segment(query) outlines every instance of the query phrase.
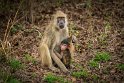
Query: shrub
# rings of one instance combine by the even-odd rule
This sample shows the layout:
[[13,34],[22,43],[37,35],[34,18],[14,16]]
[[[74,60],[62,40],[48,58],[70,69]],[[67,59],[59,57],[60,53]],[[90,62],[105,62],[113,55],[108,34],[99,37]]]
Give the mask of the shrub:
[[77,77],[75,78],[87,77],[88,76],[88,72],[84,70],[81,71],[73,72],[72,71],[72,76]]
[[89,66],[92,67],[97,67],[98,68],[99,67],[99,63],[96,61],[92,60],[89,62]]
[[106,61],[110,60],[110,56],[109,53],[105,52],[98,52],[95,57],[94,60],[95,61]]
[[20,61],[15,59],[11,59],[9,63],[10,63],[10,66],[14,69],[18,69],[22,68],[22,63]]
[[50,73],[51,74],[49,74],[44,77],[44,81],[46,81],[48,83],[57,83],[55,82],[60,83],[58,82],[63,83],[68,83],[68,81],[63,78],[59,76],[56,76]]
[[118,64],[117,67],[118,69],[123,70],[124,70],[124,64]]

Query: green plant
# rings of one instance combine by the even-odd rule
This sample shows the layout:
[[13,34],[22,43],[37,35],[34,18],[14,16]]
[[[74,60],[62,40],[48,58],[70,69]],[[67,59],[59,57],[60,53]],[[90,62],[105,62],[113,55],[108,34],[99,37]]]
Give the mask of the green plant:
[[68,81],[61,77],[53,75],[54,74],[50,73],[48,74],[44,77],[44,81],[46,81],[48,83],[60,83],[58,82],[63,83],[68,83]]
[[94,60],[95,61],[106,61],[110,60],[110,56],[108,52],[98,52],[95,57]]
[[117,64],[117,68],[121,70],[124,70],[124,64]]
[[88,44],[88,48],[92,48],[93,46],[93,42],[90,40],[89,39],[87,46]]
[[11,59],[9,63],[12,68],[15,69],[19,69],[23,67],[23,65],[20,61],[15,59]]
[[57,0],[56,2],[56,6],[58,6],[58,7],[62,5],[64,2],[63,0]]
[[17,79],[15,78],[11,75],[10,71],[8,71],[1,69],[0,72],[0,81],[3,81],[5,83],[22,83]]
[[98,37],[98,40],[100,44],[105,45],[107,44],[107,37],[108,37],[107,33],[104,32],[99,34],[101,35]]
[[111,28],[111,26],[109,22],[105,22],[105,33],[109,32],[109,31]]
[[89,66],[93,67],[97,67],[98,68],[99,67],[99,63],[96,61],[92,60],[89,62]]
[[13,26],[10,31],[12,34],[17,32],[17,31],[22,29],[23,26],[20,24],[17,24],[13,25]]
[[4,70],[0,70],[0,78],[1,80],[6,82],[11,75],[11,74]]
[[91,8],[92,6],[91,1],[93,0],[87,0],[86,2],[86,6],[87,8]]
[[109,69],[110,70],[109,68],[105,68],[103,71],[104,74],[109,74],[110,73]]
[[83,66],[80,64],[74,62],[73,65],[77,68],[83,70]]
[[32,73],[31,75],[33,78],[36,77],[36,73]]
[[95,75],[92,75],[93,80],[98,80],[100,78],[98,76],[94,74]]
[[9,79],[8,79],[7,83],[21,83],[18,79],[14,78],[9,77],[11,78]]
[[88,77],[88,72],[85,70],[81,70],[83,71],[72,72],[72,74],[71,75],[77,78],[86,77]]
[[36,62],[36,61],[31,55],[27,54],[25,54],[25,60],[33,63],[34,65]]

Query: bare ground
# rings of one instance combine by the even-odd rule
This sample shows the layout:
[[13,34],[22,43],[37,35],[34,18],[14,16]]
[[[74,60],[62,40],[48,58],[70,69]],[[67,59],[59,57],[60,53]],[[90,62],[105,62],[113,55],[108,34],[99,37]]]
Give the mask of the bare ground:
[[[117,68],[118,63],[119,64],[124,64],[123,59],[124,61],[124,30],[123,26],[124,22],[123,17],[124,19],[124,10],[123,12],[124,1],[118,0],[119,1],[114,0],[114,1],[110,0],[112,1],[102,1],[104,2],[97,1],[95,2],[91,1],[93,5],[88,5],[88,2],[84,1],[80,2],[73,2],[69,1],[64,4],[62,4],[61,9],[66,13],[67,13],[69,20],[69,25],[70,33],[76,36],[78,40],[78,44],[76,46],[76,51],[74,61],[70,70],[72,72],[81,70],[81,68],[85,69],[88,73],[89,75],[86,77],[76,78],[69,74],[67,75],[61,72],[62,71],[55,73],[54,71],[53,73],[58,76],[62,76],[67,79],[74,83],[92,82],[95,83],[123,83],[124,81],[124,71]],[[38,47],[41,37],[41,35],[43,35],[44,30],[49,22],[51,18],[51,16],[55,10],[57,6],[53,3],[51,3],[48,1],[44,2],[40,2],[42,3],[35,2],[34,10],[35,24],[31,24],[26,21],[22,21],[18,24],[21,24],[22,26],[21,30],[20,30],[15,33],[10,33],[8,40],[10,42],[11,46],[11,57],[14,57],[23,63],[24,67],[20,69],[16,70],[14,70],[10,67],[8,62],[1,59],[0,67],[2,72],[5,72],[25,83],[42,83],[44,82],[43,77],[49,72],[53,72],[48,69],[43,67],[42,67],[39,61]],[[97,52],[102,52],[102,51],[111,53],[110,54],[111,58],[109,61],[105,62],[101,62],[99,68],[91,68],[88,64],[90,60],[92,60]],[[29,60],[25,59],[26,55],[32,56],[33,60]],[[1,35],[1,39],[3,38],[4,30],[1,30],[4,28],[0,28]],[[92,75],[97,75],[98,79],[97,80],[93,80]],[[49,8],[45,5],[45,4],[49,4]],[[3,82],[3,79],[1,79],[1,83]]]

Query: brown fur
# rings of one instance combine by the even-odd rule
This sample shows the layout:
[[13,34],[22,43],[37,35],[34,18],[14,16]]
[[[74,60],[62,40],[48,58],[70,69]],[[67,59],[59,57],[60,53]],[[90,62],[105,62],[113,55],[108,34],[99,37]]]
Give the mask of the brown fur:
[[[53,50],[55,47],[55,46],[60,44],[62,40],[68,37],[68,33],[67,20],[66,14],[65,14],[61,11],[57,11],[55,15],[54,16],[53,22],[52,20],[51,23],[50,23],[45,31],[44,35],[40,43],[39,49],[40,57],[42,64],[42,65],[47,66],[52,70],[56,70],[57,69],[53,66],[52,61],[53,60],[63,72],[67,72],[68,71],[66,67],[65,66],[61,61],[56,55]],[[57,17],[65,17],[66,26],[62,29],[59,28],[56,23]]]

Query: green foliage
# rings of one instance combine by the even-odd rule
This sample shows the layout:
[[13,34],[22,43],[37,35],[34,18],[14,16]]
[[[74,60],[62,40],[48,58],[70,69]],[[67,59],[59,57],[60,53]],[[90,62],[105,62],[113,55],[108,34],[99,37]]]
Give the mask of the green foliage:
[[98,54],[97,52],[95,56],[91,61],[90,59],[89,66],[91,67],[93,67],[96,68],[94,67],[98,68],[99,66],[99,62],[107,61],[110,60],[110,56],[108,52],[98,52]]
[[99,67],[99,63],[96,61],[92,60],[89,62],[89,66],[93,67],[97,67],[98,68]]
[[31,55],[27,54],[23,55],[25,56],[25,60],[29,62],[32,62],[34,65],[36,62],[36,61]]
[[19,69],[23,67],[23,65],[20,61],[15,59],[11,59],[9,63],[12,68],[16,70],[17,69]]
[[90,39],[88,42],[88,48],[92,48],[93,47],[93,43]]
[[119,64],[118,63],[117,68],[124,71],[124,64]]
[[48,74],[44,77],[44,81],[46,81],[48,83],[57,83],[55,82],[60,83],[68,83],[68,81],[61,77],[53,75],[54,74],[50,73]]
[[92,75],[93,80],[98,80],[100,78],[96,75]]
[[86,6],[87,8],[91,8],[92,6],[91,1],[93,0],[87,0],[86,2]]
[[105,74],[109,74],[110,72],[107,68],[103,70],[104,75]]
[[10,76],[10,72],[9,74],[8,72],[4,70],[0,70],[0,79],[4,81],[7,81]]
[[77,63],[78,62],[73,63],[74,66],[78,69],[79,69],[83,70],[83,66],[82,65]]
[[108,39],[111,27],[109,22],[105,22],[104,28],[104,32],[101,32],[99,37],[98,38],[99,43],[102,45],[107,45],[107,39]]
[[101,44],[106,44],[108,42],[106,40],[108,36],[106,33],[101,33],[98,39]]
[[64,2],[63,0],[57,0],[56,2],[56,6],[60,7]]
[[14,78],[12,78],[8,80],[7,83],[21,83],[18,79]]
[[6,56],[3,50],[0,49],[0,60],[1,62],[5,62],[6,60]]
[[107,33],[111,28],[111,26],[109,22],[106,22],[105,25],[105,33]]
[[77,78],[86,77],[88,77],[88,72],[85,70],[81,70],[83,71],[72,72],[72,74],[71,75]]
[[98,52],[95,57],[94,60],[95,61],[106,61],[110,60],[110,56],[108,52]]
[[31,75],[33,78],[36,77],[36,73],[32,73]]
[[4,83],[22,83],[17,79],[15,78],[10,74],[11,73],[4,70],[0,70],[0,78],[3,82],[4,80]]
[[17,24],[13,25],[13,26],[10,31],[12,34],[16,33],[17,31],[22,29],[23,26],[20,24]]
[[82,48],[80,44],[76,44],[75,47],[78,52],[80,52]]

